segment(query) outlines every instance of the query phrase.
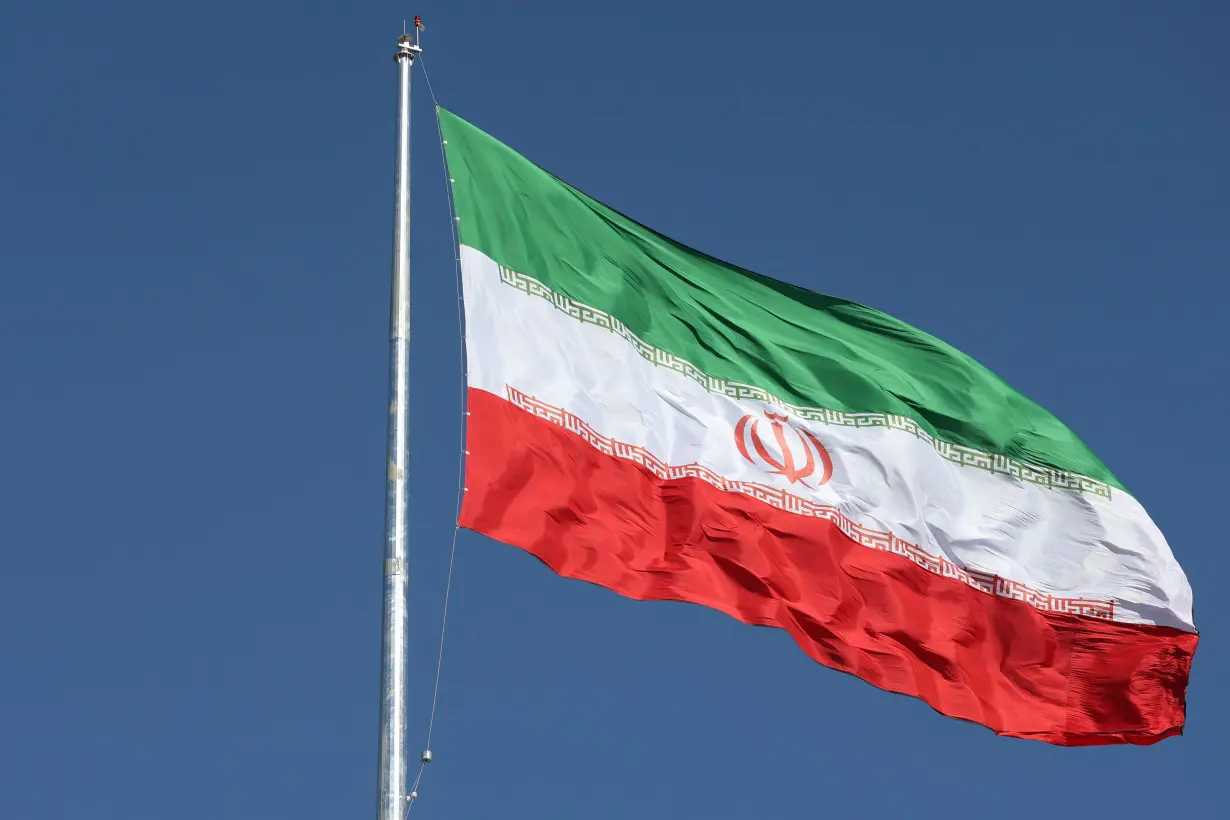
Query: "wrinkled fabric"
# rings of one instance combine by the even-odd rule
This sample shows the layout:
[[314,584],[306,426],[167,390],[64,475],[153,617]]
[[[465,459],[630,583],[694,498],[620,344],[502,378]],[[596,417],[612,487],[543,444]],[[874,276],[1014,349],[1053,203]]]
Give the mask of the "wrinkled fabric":
[[724,492],[697,478],[662,480],[632,460],[599,451],[580,435],[481,389],[469,390],[467,485],[461,525],[530,552],[562,576],[589,581],[635,599],[687,601],[717,609],[747,623],[785,629],[812,659],[890,691],[918,697],[943,714],[979,723],[1000,734],[1064,745],[1149,744],[1183,731],[1187,679],[1198,636],[1174,628],[1120,623],[1038,610],[1025,602],[994,596],[923,569],[904,557],[858,544],[830,521],[792,514],[740,493]]
[[[970,582],[984,584],[996,594],[1015,595],[1045,609],[1194,630],[1191,586],[1163,536],[1142,506],[1126,492],[1071,491],[1020,479],[990,462],[955,459],[907,431],[887,426],[851,425],[793,417],[754,398],[735,396],[695,379],[640,342],[616,331],[589,306],[565,303],[524,277],[511,278],[490,258],[463,244],[461,256],[465,301],[468,385],[502,396],[513,390],[576,416],[568,425],[634,447],[667,465],[701,464],[722,482],[751,482],[791,494],[796,512],[806,503],[837,515],[867,538],[898,539],[897,549],[951,577],[968,570]],[[804,464],[809,453],[816,469],[816,447],[823,448],[829,460],[824,477],[789,475],[783,469],[788,453]],[[783,438],[795,439],[784,448],[768,430],[777,423]],[[804,432],[814,444],[802,445]]]
[[[881,413],[916,422],[927,434],[950,443],[1123,487],[1112,473],[1064,423],[967,355],[930,334],[872,308],[777,281],[715,259],[661,235],[561,181],[485,133],[445,110],[439,111],[461,242],[577,301],[608,313],[645,341],[686,360],[705,374],[762,391],[795,406],[850,412]],[[840,282],[841,271],[806,271],[808,280]]]

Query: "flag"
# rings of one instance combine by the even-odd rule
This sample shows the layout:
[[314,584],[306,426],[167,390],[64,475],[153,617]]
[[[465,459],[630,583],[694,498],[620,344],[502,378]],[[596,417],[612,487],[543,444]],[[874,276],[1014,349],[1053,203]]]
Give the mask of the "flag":
[[983,724],[997,733],[1065,745],[1148,744],[1183,731],[1188,674],[1197,642],[1189,583],[1159,529],[1114,474],[1056,417],[956,348],[883,312],[755,274],[683,246],[589,197],[458,117],[439,111],[459,233],[465,311],[469,419],[462,525],[533,554],[562,576],[589,581],[635,599],[687,601],[720,610],[746,623],[784,628],[813,660],[887,690],[918,697],[943,714]]

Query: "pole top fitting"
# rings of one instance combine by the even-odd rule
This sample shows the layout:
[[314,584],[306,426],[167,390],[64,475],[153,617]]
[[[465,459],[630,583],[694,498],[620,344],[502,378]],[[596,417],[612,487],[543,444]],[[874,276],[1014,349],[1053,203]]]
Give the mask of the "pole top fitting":
[[405,32],[398,39],[398,49],[394,56],[394,60],[399,63],[403,58],[408,59],[412,62],[422,49],[419,44],[419,37],[421,32],[425,31],[425,27],[421,21],[421,17],[417,15],[414,18],[414,27],[415,33],[413,37]]
[[398,47],[397,51],[394,55],[394,61],[400,63],[402,59],[407,59],[412,62],[421,51],[420,47],[414,43],[409,35],[403,35],[398,38]]

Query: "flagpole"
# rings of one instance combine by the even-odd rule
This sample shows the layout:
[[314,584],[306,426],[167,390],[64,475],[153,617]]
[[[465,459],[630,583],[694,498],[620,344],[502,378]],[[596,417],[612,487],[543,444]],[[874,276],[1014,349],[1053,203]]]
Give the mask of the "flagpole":
[[389,416],[388,420],[381,689],[378,791],[378,820],[403,820],[408,791],[407,786],[406,698],[407,694],[408,571],[407,542],[409,444],[408,431],[410,312],[410,99],[412,65],[420,49],[415,39],[404,33],[399,39],[395,60],[398,66],[399,84],[395,184],[396,188],[391,299],[390,331]]

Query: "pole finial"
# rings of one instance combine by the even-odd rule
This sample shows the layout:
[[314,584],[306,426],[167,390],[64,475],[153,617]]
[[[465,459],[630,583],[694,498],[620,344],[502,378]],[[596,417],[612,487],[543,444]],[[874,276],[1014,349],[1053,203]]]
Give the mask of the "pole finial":
[[405,26],[403,25],[404,32],[397,40],[398,47],[397,51],[394,55],[395,62],[400,62],[403,58],[408,59],[412,62],[421,51],[418,41],[419,33],[424,30],[419,17],[417,15],[414,20],[414,25],[416,32],[413,37],[405,32]]

